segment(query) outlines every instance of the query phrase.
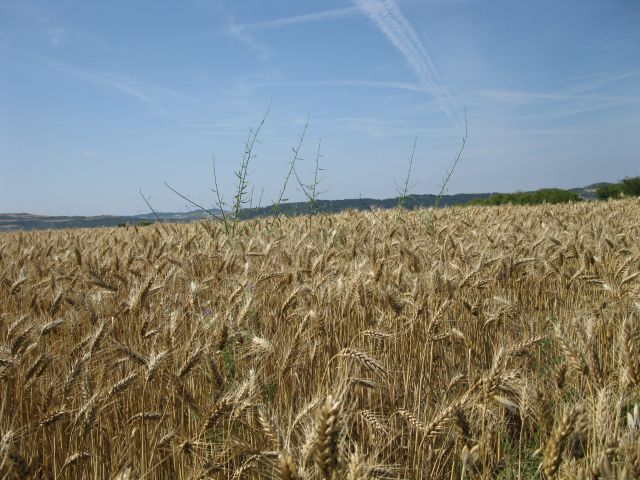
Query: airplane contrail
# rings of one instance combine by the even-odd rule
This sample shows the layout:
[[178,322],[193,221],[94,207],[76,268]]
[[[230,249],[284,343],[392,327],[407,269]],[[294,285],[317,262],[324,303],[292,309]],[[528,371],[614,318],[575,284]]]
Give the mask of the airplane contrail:
[[381,31],[385,36],[399,51],[415,74],[420,86],[435,97],[444,113],[452,117],[457,117],[455,105],[449,93],[440,80],[436,67],[427,50],[411,25],[393,0],[353,0],[360,9]]

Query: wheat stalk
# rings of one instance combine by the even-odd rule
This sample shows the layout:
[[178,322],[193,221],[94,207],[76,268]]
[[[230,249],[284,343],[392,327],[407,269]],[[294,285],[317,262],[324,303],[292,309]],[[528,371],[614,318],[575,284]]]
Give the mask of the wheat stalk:
[[315,457],[315,461],[324,479],[330,479],[338,469],[339,459],[339,422],[340,410],[342,401],[329,394],[320,409],[316,424]]

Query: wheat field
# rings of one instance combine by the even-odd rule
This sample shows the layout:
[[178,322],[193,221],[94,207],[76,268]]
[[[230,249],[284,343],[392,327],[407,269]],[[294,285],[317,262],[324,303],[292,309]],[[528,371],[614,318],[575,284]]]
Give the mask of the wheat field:
[[242,222],[233,239],[216,223],[117,228],[6,233],[0,236],[0,475],[4,478],[95,478],[136,479],[174,478],[365,479],[561,478],[565,479],[640,478],[640,334],[640,201],[630,200],[533,207],[464,207],[430,211],[380,211]]

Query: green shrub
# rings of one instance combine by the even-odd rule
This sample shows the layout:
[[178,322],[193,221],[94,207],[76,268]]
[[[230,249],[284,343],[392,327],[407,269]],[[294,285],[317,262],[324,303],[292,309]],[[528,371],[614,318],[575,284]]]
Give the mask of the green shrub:
[[502,193],[497,193],[492,195],[486,199],[480,199],[472,201],[471,204],[476,205],[487,205],[487,206],[508,204],[525,205],[535,205],[545,203],[549,203],[554,204],[572,202],[578,202],[582,200],[577,193],[565,190],[549,188],[530,192]]
[[596,191],[597,198],[601,200],[605,200],[613,198],[620,198],[623,196],[640,196],[640,176],[634,177],[626,177],[618,183],[606,185],[599,187]]
[[626,177],[620,182],[620,186],[622,191],[625,195],[632,196],[640,196],[640,175],[635,177]]
[[599,187],[596,191],[596,195],[599,200],[606,200],[612,198],[620,198],[622,194],[622,190],[619,184],[610,184]]

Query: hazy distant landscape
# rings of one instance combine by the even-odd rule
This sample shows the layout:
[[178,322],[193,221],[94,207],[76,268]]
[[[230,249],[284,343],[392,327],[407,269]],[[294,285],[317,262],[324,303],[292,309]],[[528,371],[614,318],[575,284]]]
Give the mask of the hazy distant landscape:
[[[114,227],[120,225],[138,225],[156,221],[156,216],[152,213],[127,216],[54,216],[36,215],[25,213],[0,213],[0,231],[44,229],[106,227]],[[318,200],[320,210],[325,213],[338,213],[347,209],[359,210],[376,209],[387,209],[397,207],[399,198],[395,197],[386,199],[378,199],[364,198],[337,200]],[[155,212],[164,221],[181,223],[195,221],[210,217],[209,213],[199,210],[185,212]],[[439,202],[441,207],[447,206],[464,205],[474,200],[489,198],[493,193],[471,193],[468,194],[444,195]],[[305,202],[286,202],[281,205],[278,213],[291,216],[309,214],[309,205]],[[436,201],[437,195],[411,195],[411,200],[407,203],[406,208],[432,207]],[[265,206],[243,209],[241,217],[247,219],[273,215],[273,206]],[[611,184],[604,182],[568,190],[576,193],[585,200],[591,200],[596,198],[595,190],[601,186]],[[219,215],[221,211],[212,207],[209,212]]]

